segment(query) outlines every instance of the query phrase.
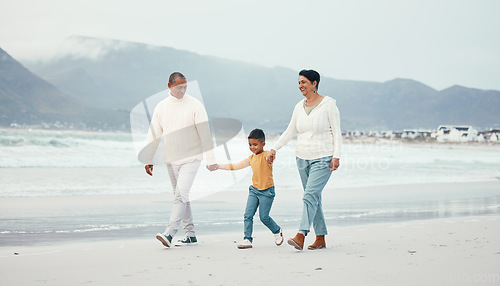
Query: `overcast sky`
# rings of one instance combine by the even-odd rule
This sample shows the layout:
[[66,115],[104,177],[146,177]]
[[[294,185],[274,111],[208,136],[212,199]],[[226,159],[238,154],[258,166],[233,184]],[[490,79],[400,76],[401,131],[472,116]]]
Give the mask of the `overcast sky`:
[[289,1],[183,0],[176,1],[72,0],[0,0],[0,47],[19,60],[47,58],[67,36],[78,35],[142,42],[268,66],[282,66],[294,69],[314,68],[324,76],[340,79],[364,80],[381,82],[397,78],[411,78],[440,90],[456,84],[475,88],[500,90],[500,0],[413,0]]

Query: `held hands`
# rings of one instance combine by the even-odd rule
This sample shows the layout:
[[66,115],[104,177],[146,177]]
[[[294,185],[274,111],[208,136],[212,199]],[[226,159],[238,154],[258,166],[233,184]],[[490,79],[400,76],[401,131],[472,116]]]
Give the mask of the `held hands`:
[[339,158],[332,158],[331,162],[330,163],[330,171],[334,171],[337,170],[340,165]]
[[219,165],[217,164],[213,164],[211,165],[207,165],[206,167],[208,170],[212,172],[219,169]]
[[276,151],[273,149],[271,149],[268,154],[266,158],[266,160],[268,164],[272,164],[276,157]]
[[[151,176],[153,175],[153,165],[145,165],[145,169],[147,174]],[[216,170],[220,168],[219,167],[217,164],[213,164],[211,165],[207,165],[206,168],[211,171],[211,172]]]

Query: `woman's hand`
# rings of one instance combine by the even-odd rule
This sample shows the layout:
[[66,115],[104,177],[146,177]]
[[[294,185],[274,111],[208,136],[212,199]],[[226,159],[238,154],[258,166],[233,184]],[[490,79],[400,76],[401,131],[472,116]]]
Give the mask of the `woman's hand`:
[[276,151],[273,149],[271,149],[268,154],[266,158],[266,160],[268,164],[272,164],[275,159],[276,155]]
[[334,171],[338,169],[339,165],[340,165],[339,158],[332,158],[330,165],[330,171]]

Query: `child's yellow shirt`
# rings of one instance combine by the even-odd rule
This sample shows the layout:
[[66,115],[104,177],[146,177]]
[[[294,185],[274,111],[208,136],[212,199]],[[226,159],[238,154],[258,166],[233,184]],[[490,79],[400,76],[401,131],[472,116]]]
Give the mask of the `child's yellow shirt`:
[[248,157],[253,173],[252,179],[253,187],[259,190],[264,190],[274,186],[273,176],[272,169],[272,164],[268,164],[266,160],[267,154],[268,156],[269,151],[264,151],[259,154],[253,154]]

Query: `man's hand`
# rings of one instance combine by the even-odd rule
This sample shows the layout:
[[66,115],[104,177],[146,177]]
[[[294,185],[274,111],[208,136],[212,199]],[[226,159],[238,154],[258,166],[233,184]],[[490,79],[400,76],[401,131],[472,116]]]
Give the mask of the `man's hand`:
[[276,157],[276,151],[273,149],[271,149],[268,154],[266,158],[266,160],[268,164],[272,164]]
[[339,165],[340,165],[339,158],[332,158],[330,165],[330,171],[334,171],[338,169]]
[[150,175],[151,177],[153,174],[153,165],[146,165],[145,167],[146,173]]
[[207,165],[206,167],[210,172],[211,170],[211,172],[219,169],[218,164],[214,164],[210,165]]

